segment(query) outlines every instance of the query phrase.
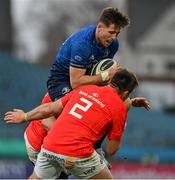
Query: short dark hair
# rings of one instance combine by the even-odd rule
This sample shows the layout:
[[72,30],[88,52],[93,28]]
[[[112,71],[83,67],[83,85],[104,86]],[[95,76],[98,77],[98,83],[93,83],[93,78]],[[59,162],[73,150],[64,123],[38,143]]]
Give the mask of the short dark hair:
[[104,24],[108,26],[112,24],[116,24],[115,25],[120,27],[123,28],[129,24],[130,22],[128,17],[124,15],[120,12],[119,11],[117,8],[108,7],[103,9],[99,19],[99,22],[103,22]]
[[121,69],[115,73],[110,83],[114,88],[118,88],[119,92],[120,93],[121,93],[127,90],[130,94],[138,85],[138,81],[136,75],[126,69]]

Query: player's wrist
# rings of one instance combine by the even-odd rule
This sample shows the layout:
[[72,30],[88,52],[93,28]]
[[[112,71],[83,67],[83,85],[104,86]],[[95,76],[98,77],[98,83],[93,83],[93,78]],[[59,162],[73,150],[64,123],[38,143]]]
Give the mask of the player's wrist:
[[27,122],[28,121],[27,117],[27,113],[24,113],[24,122]]
[[100,74],[103,82],[109,81],[110,77],[109,79],[109,72],[107,71],[105,72],[101,72]]
[[131,99],[131,104],[133,107],[134,101],[134,99]]

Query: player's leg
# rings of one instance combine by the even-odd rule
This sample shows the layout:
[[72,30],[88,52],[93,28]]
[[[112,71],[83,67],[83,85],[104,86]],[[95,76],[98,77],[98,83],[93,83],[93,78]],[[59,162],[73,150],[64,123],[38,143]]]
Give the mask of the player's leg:
[[36,163],[37,157],[39,153],[37,150],[35,150],[29,142],[27,137],[26,133],[24,133],[24,137],[26,149],[29,160],[31,161],[33,165]]
[[35,165],[34,170],[31,176],[30,175],[30,179],[57,179],[58,175],[59,177],[60,175],[63,170],[61,166],[59,164],[56,159],[53,158],[52,154],[49,154],[46,150],[42,148],[39,154]]
[[107,167],[110,169],[112,168],[111,164],[106,160],[106,155],[102,148],[102,144],[106,136],[103,136],[100,140],[95,143],[94,147],[96,151],[100,156],[102,160],[106,163]]
[[108,167],[106,167],[97,174],[89,178],[92,179],[113,179],[113,177]]
[[39,178],[35,172],[34,170],[32,174],[28,179],[41,179],[40,176]]
[[[68,166],[69,164],[68,168],[65,164],[65,166],[69,172],[75,176],[76,178],[81,179],[97,178],[99,179],[103,178],[110,179],[112,178],[112,176],[106,164],[101,158],[99,154],[95,151],[94,151],[92,155],[86,158],[73,158],[67,157],[67,159],[71,159],[71,163],[69,161]],[[67,162],[66,158],[65,161],[66,162]],[[71,164],[72,164],[71,168],[70,165]]]

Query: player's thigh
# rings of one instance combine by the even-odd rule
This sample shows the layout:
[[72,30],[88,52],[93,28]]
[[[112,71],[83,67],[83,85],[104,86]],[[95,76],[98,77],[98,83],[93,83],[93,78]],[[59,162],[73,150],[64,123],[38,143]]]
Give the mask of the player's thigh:
[[33,162],[35,165],[37,158],[37,157],[39,153],[39,152],[34,149],[29,142],[27,136],[25,132],[24,136],[26,148],[27,154],[31,162]]
[[103,169],[107,168],[107,167],[104,161],[101,159],[99,154],[95,151],[94,152],[90,157],[86,158],[76,158],[74,163],[74,167],[69,169],[70,173],[71,173],[78,178],[83,179],[88,179],[100,173]]
[[51,179],[55,179],[60,176],[60,174],[62,170],[62,169],[57,161],[53,160],[49,160],[47,157],[43,156],[43,149],[41,149],[40,153],[38,155],[37,161],[35,165],[34,171],[33,175],[34,174],[38,177],[42,179],[47,179],[47,178]]
[[58,79],[58,80],[55,81],[53,80],[47,82],[47,86],[49,95],[53,102],[54,101],[55,101],[59,99],[72,90],[72,88],[70,86],[69,82],[64,82]]

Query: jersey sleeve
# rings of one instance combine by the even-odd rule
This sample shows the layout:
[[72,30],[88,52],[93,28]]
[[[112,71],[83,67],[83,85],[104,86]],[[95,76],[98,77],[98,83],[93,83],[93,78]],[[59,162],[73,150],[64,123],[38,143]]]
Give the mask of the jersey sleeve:
[[122,137],[124,129],[125,129],[127,115],[127,111],[126,108],[122,108],[122,109],[116,112],[115,113],[114,117],[113,118],[113,123],[111,128],[108,134],[108,138],[111,140],[113,140],[120,141]]
[[90,44],[88,42],[84,41],[80,42],[76,42],[72,45],[71,50],[71,58],[70,65],[74,67],[81,68],[87,68],[90,64],[91,63],[90,59],[91,51]]
[[64,108],[65,104],[66,105],[73,93],[73,91],[70,92],[66,94],[66,95],[61,98],[61,102]]
[[52,101],[48,93],[46,93],[43,99],[41,104],[44,104],[52,102]]
[[110,51],[109,58],[113,59],[114,55],[115,55],[119,48],[119,42],[116,38],[115,42],[114,40],[112,44],[111,43]]

